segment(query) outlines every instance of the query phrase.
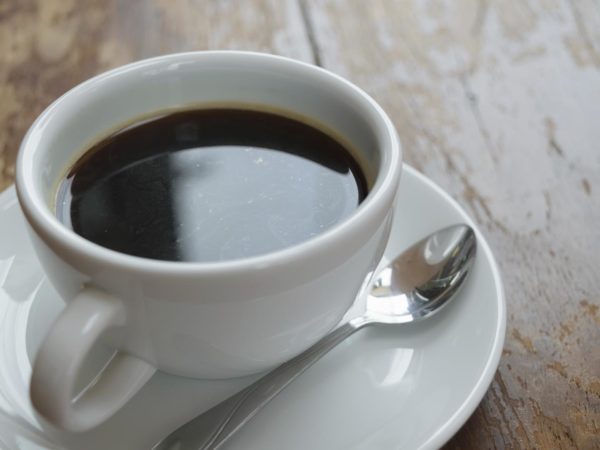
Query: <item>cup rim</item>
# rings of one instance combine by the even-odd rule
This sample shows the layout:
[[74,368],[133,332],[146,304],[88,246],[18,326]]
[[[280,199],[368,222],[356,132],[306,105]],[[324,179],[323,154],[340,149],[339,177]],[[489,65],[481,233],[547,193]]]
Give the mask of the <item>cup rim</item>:
[[[397,189],[402,163],[402,148],[393,123],[376,101],[360,88],[338,75],[318,66],[286,57],[266,53],[228,50],[174,53],[136,61],[99,74],[70,89],[46,108],[31,125],[20,146],[16,164],[16,189],[19,202],[27,220],[38,236],[52,248],[59,248],[80,256],[100,260],[112,266],[125,269],[165,274],[174,273],[238,273],[250,269],[274,267],[321,252],[325,244],[344,239],[355,228],[368,221],[371,216],[389,208]],[[43,126],[61,106],[68,99],[106,80],[128,71],[193,57],[201,58],[222,57],[238,57],[254,59],[258,63],[262,61],[285,64],[299,71],[306,71],[342,85],[362,101],[371,118],[378,122],[381,132],[375,131],[379,140],[386,143],[378,147],[388,147],[386,162],[383,158],[372,190],[351,215],[323,232],[303,242],[271,252],[254,256],[223,261],[193,262],[159,260],[130,255],[106,248],[86,239],[65,227],[55,216],[36,190],[31,175],[33,168],[33,151],[43,132]]]

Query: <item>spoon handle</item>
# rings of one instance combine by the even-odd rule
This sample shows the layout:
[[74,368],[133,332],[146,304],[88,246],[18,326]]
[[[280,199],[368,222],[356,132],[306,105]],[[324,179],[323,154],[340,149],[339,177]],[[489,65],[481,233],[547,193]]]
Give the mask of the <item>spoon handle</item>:
[[302,373],[338,344],[370,322],[357,318],[341,326],[330,333],[304,352],[273,370],[243,390],[232,396],[183,425],[153,447],[153,450],[213,450],[217,449],[288,385]]

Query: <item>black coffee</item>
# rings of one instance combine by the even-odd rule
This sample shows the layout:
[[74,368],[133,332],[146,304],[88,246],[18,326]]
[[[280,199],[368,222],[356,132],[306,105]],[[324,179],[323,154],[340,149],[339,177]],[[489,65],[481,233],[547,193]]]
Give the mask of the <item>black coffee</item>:
[[147,119],[126,127],[94,145],[76,162],[60,185],[57,198],[57,216],[67,226],[83,237],[107,248],[131,255],[162,260],[199,262],[237,259],[266,253],[302,242],[340,222],[354,211],[366,195],[366,182],[355,160],[344,146],[324,132],[306,123],[273,113],[238,109],[204,109],[171,113]]

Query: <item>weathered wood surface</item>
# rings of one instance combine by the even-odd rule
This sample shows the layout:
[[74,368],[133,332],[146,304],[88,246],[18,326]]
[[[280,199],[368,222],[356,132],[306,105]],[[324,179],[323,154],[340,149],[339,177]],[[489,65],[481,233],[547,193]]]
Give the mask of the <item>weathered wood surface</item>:
[[486,232],[503,272],[509,308],[508,332],[502,361],[492,386],[477,412],[447,446],[452,449],[519,448],[600,448],[600,2],[596,0],[340,0],[86,1],[38,0],[0,0],[0,190],[13,183],[15,154],[22,136],[36,115],[62,92],[98,72],[136,59],[174,51],[231,48],[267,51],[318,63],[354,81],[375,97],[391,115],[403,140],[405,159],[443,186],[471,213]]
[[132,61],[162,54],[183,51],[214,49],[239,49],[269,52],[311,62],[312,56],[299,4],[295,1],[265,0],[239,1],[103,0],[0,0],[0,191],[13,183],[15,157],[22,137],[37,115],[56,98],[72,87],[96,74]]

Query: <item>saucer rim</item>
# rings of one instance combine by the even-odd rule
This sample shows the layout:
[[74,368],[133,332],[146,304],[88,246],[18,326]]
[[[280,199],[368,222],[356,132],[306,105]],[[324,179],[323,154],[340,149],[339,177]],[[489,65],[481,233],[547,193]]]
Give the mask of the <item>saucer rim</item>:
[[474,229],[477,237],[478,253],[484,253],[489,263],[495,287],[497,323],[492,348],[489,354],[484,368],[476,384],[460,406],[433,435],[420,446],[417,450],[434,449],[439,448],[445,444],[461,429],[477,408],[491,385],[500,362],[506,334],[506,305],[505,292],[499,267],[489,244],[479,227],[461,205],[436,183],[428,177],[411,166],[404,164],[403,171],[403,176],[410,173],[430,188],[467,219],[468,224]]

